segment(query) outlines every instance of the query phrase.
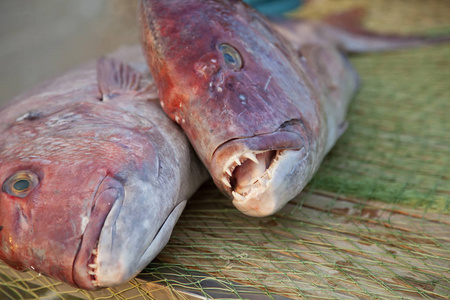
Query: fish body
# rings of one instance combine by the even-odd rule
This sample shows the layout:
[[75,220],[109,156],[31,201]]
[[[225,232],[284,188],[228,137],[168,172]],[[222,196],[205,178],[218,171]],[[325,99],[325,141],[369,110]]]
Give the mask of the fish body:
[[292,33],[287,26],[280,29],[241,1],[205,0],[169,1],[141,0],[142,43],[151,70],[158,88],[161,103],[166,113],[182,127],[219,188],[233,200],[233,204],[245,214],[253,216],[266,216],[274,213],[301,191],[316,171],[325,155],[333,146],[346,127],[345,117],[350,100],[358,85],[358,78],[354,70],[337,48],[323,43],[315,43],[315,39],[302,39],[295,36],[297,44],[288,39]]
[[0,196],[0,259],[12,267],[20,270],[31,269],[84,289],[94,289],[118,285],[131,279],[157,255],[167,242],[173,228],[189,197],[208,176],[181,130],[161,111],[152,87],[153,82],[139,48],[135,47],[122,50],[111,56],[119,60],[105,58],[38,86],[5,105],[0,111],[0,181],[2,185]]

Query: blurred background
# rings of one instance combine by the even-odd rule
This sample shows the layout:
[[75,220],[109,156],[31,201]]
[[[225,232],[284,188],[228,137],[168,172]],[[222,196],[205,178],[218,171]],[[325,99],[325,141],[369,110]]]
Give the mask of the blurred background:
[[248,0],[243,0],[252,6],[256,8],[262,13],[266,15],[274,15],[281,14],[294,9],[301,5],[303,2],[303,0]]
[[0,0],[0,103],[3,102],[37,84],[98,56],[114,50],[122,44],[132,44],[138,42],[137,20],[137,0],[122,1],[118,0],[66,0],[62,1],[54,0],[24,1]]
[[[138,0],[63,0],[48,0],[30,1],[0,0],[0,103],[4,102],[31,87],[45,80],[57,75],[91,59],[115,50],[121,45],[138,43],[139,39],[137,23],[137,14]],[[294,8],[300,4],[300,0],[248,0],[247,2],[261,9],[264,13],[273,14],[278,14]]]

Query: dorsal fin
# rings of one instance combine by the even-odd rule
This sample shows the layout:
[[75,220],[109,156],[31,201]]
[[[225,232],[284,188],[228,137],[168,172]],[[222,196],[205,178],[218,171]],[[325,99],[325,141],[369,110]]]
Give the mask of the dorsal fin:
[[139,87],[139,83],[141,79],[141,74],[125,63],[109,58],[103,57],[97,60],[97,79],[100,93],[101,93],[103,101],[113,98],[122,92],[127,91],[137,91]]

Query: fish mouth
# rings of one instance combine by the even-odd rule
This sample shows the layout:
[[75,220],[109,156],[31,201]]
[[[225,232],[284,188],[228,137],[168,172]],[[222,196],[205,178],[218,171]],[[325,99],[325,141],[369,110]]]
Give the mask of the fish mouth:
[[241,165],[236,167],[230,178],[233,201],[234,206],[247,215],[257,217],[262,217],[274,214],[279,210],[290,200],[298,194],[307,182],[304,178],[305,174],[301,174],[308,156],[305,147],[298,149],[285,149],[281,150],[264,152],[256,155],[258,163],[253,161],[245,160]]
[[99,238],[105,221],[113,206],[122,205],[124,194],[124,189],[122,184],[117,180],[111,177],[107,176],[100,183],[94,196],[93,205],[87,226],[82,236],[79,250],[74,260],[73,271],[73,281],[77,287],[89,290],[94,290],[99,288],[96,271],[97,271],[98,247]]
[[[105,224],[99,243],[97,262],[97,282],[99,287],[114,287],[129,281],[145,268],[160,252],[167,243],[170,238],[173,229],[181,214],[185,207],[187,200],[184,200],[165,213],[163,213],[156,208],[157,205],[152,207],[154,211],[155,215],[142,219],[135,214],[132,218],[123,205],[120,216],[112,211]],[[122,226],[125,219],[132,227],[126,228]],[[139,220],[139,228],[136,228],[136,222],[128,222],[130,219]],[[121,233],[117,232],[113,234],[114,228],[121,229]]]
[[272,214],[282,206],[281,202],[287,202],[276,195],[280,191],[276,191],[277,182],[281,179],[273,177],[285,177],[288,173],[279,171],[280,166],[286,167],[286,162],[298,163],[302,161],[306,153],[306,144],[299,131],[279,131],[269,134],[259,135],[249,138],[235,139],[222,144],[213,155],[212,164],[212,173],[214,180],[221,190],[233,199],[233,204],[245,214],[255,216],[262,216]]
[[272,177],[273,169],[280,157],[283,155],[284,151],[290,151],[285,149],[273,150],[260,152],[254,151],[245,152],[230,159],[227,165],[226,165],[222,180],[225,185],[231,189],[232,196],[237,200],[244,200],[251,190],[256,185],[263,185],[269,181]]

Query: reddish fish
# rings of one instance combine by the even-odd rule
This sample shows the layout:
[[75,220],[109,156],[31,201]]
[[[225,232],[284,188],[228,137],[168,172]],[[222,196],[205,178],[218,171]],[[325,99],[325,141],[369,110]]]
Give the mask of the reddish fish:
[[85,289],[114,286],[127,281],[136,275],[157,255],[167,242],[174,226],[189,197],[208,176],[190,146],[187,139],[178,126],[168,119],[155,101],[151,78],[139,47],[120,52],[114,56],[129,62],[136,70],[128,65],[112,59],[106,58],[41,85],[17,98],[1,109],[0,132],[0,181],[2,185],[0,196],[0,259],[15,269],[31,269]]
[[347,107],[358,86],[358,77],[339,49],[355,51],[382,50],[423,44],[427,40],[389,38],[369,35],[364,32],[348,32],[321,24],[302,22],[287,23],[276,26],[239,0],[142,0],[140,9],[141,15],[142,41],[149,65],[157,85],[161,103],[166,113],[182,127],[219,188],[233,200],[233,204],[244,213],[253,216],[264,216],[273,214],[299,193],[315,173],[324,157],[345,130]]

